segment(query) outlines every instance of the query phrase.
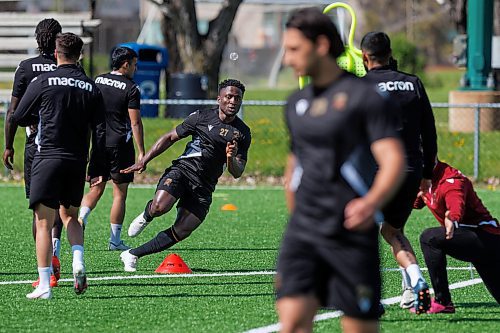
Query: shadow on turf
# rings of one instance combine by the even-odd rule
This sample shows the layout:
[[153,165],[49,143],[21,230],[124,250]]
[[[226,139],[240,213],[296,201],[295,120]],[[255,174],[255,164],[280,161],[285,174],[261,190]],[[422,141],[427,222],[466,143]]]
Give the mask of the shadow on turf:
[[[419,316],[412,314],[411,316],[415,321],[424,318],[428,319],[433,318],[431,319],[439,321],[458,322],[500,322],[500,316],[496,316],[499,318],[471,318],[471,313],[466,311],[469,309],[473,312],[477,307],[477,309],[486,308],[492,309],[493,308],[500,310],[499,304],[495,302],[476,302],[472,303],[468,302],[462,303],[455,303],[456,309],[457,309],[455,314],[423,314]],[[381,321],[390,322],[407,322],[409,318],[389,319],[386,316],[381,317]],[[494,312],[488,312],[488,316],[494,315]]]
[[500,312],[500,309],[499,304],[495,302],[475,302],[473,303],[469,302],[466,302],[462,303],[455,303],[456,307],[459,308],[479,308],[483,307],[492,308],[498,308]]
[[114,282],[104,282],[100,281],[99,283],[91,286],[98,287],[115,287],[133,287],[135,288],[139,286],[142,287],[155,287],[159,286],[172,287],[185,286],[189,287],[196,286],[213,286],[236,285],[268,285],[272,282],[223,282],[217,283],[211,282],[201,283],[203,282],[193,283],[165,283],[165,281],[149,282],[145,283],[142,281],[137,281],[137,283],[132,283],[128,282],[124,283]]
[[149,298],[190,298],[194,297],[198,298],[200,297],[221,298],[225,298],[242,297],[246,298],[257,297],[267,297],[276,295],[272,292],[268,293],[255,293],[251,294],[247,293],[241,294],[236,293],[226,294],[192,294],[186,293],[166,295],[150,294],[135,295],[99,296],[86,296],[85,299],[97,299],[101,300],[106,299],[126,299]]
[[[274,271],[275,267],[264,269],[236,269],[232,270],[226,269],[228,270],[220,269],[211,269],[191,267],[193,273],[236,273],[253,272],[257,270],[264,271]],[[89,271],[89,275],[110,274],[112,274],[123,273],[123,269],[117,269],[115,270],[109,270],[93,271]],[[141,271],[143,272],[136,272],[139,273],[146,273],[150,274],[152,272],[147,272]],[[32,274],[34,273],[30,273],[28,274]],[[11,274],[14,275],[14,273]]]
[[200,251],[225,251],[223,252],[232,251],[278,251],[278,248],[273,247],[271,248],[190,248],[176,249],[177,252],[181,252]]

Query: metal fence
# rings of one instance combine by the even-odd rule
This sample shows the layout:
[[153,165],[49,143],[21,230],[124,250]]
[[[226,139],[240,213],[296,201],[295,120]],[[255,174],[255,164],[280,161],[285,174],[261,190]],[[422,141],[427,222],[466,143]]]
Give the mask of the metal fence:
[[[491,186],[495,187],[499,185],[500,173],[500,103],[457,104],[441,103],[432,103],[438,135],[439,158],[451,164],[473,179],[486,182]],[[252,130],[253,141],[247,166],[246,174],[260,177],[273,177],[282,175],[288,149],[288,135],[284,124],[282,108],[285,102],[281,100],[248,100],[243,103],[241,115]],[[146,143],[147,149],[163,133],[169,130],[181,121],[181,119],[156,118],[144,120],[146,131]],[[168,99],[166,100],[142,100],[141,103],[166,106],[168,116],[168,105],[215,105],[215,100],[188,100]],[[165,167],[183,150],[183,144],[175,146],[154,164],[149,167],[149,171],[161,173]],[[0,101],[5,110],[8,101]],[[2,147],[3,145],[3,129],[2,131]]]

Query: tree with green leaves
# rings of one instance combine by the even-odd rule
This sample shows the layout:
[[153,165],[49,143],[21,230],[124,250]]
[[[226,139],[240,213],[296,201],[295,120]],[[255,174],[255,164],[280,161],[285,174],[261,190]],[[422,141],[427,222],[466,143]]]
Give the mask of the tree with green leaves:
[[217,92],[217,86],[223,51],[227,43],[230,30],[238,9],[243,0],[225,0],[221,2],[221,7],[216,17],[209,22],[207,31],[204,35],[198,31],[198,22],[194,0],[149,0],[158,5],[163,15],[162,24],[162,30],[169,53],[169,69],[171,73],[198,73],[207,75],[208,81],[208,97],[215,97]]

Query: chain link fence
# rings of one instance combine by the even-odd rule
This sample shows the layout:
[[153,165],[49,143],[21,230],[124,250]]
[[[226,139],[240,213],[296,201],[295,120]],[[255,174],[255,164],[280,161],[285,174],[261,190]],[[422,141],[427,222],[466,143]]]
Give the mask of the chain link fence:
[[[439,158],[459,169],[466,175],[475,180],[486,183],[493,188],[499,186],[500,174],[500,160],[499,156],[500,138],[500,103],[464,104],[432,103],[435,116],[438,139]],[[258,179],[278,178],[282,175],[288,151],[288,134],[285,127],[283,116],[283,107],[286,102],[279,100],[248,100],[243,103],[240,115],[252,130],[252,144],[249,154],[249,159],[245,174]],[[183,119],[155,118],[144,118],[146,140],[146,149],[150,148],[160,136],[176,126]],[[183,151],[184,144],[179,143],[150,163],[147,168],[151,174],[157,176]],[[215,101],[209,100],[141,100],[142,104],[166,105],[167,109],[169,105],[179,104],[186,105],[215,105]],[[16,138],[16,170],[22,170],[22,155],[24,139]],[[0,110],[6,111],[8,101],[0,101]],[[2,147],[4,146],[3,121],[2,123]],[[17,136],[24,134],[19,130]]]

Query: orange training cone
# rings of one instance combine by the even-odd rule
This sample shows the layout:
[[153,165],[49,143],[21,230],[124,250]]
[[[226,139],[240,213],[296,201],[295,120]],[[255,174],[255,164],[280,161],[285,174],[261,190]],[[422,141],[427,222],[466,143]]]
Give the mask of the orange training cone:
[[156,273],[169,274],[187,274],[192,273],[192,271],[178,254],[169,254],[158,267],[155,271]]
[[222,211],[236,211],[237,209],[237,207],[233,204],[230,203],[223,205],[221,208]]

